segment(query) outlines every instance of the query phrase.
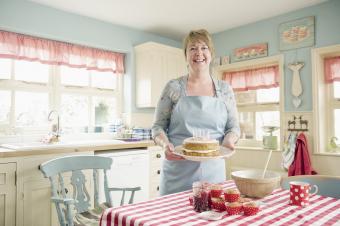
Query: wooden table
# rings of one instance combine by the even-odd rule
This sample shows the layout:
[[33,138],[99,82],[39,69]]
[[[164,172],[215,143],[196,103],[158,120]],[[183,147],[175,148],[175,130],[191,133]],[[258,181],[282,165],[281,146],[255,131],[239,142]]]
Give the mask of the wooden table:
[[[226,214],[221,220],[213,221],[204,220],[198,217],[198,213],[194,211],[188,200],[191,191],[187,191],[161,197],[145,202],[114,208],[107,209],[102,215],[101,219],[100,226],[107,226],[120,225],[124,226],[135,225],[133,226],[142,225],[148,226],[155,225],[170,225],[174,226],[193,225],[197,226],[216,225],[284,225],[288,226],[293,225],[340,225],[340,200],[333,198],[316,195],[310,198],[310,205],[306,207],[293,206],[288,204],[289,198],[289,190],[276,189],[271,195],[259,200],[264,203],[258,214],[253,216],[236,215],[230,216]],[[236,185],[230,180],[222,184],[224,188],[231,188]]]

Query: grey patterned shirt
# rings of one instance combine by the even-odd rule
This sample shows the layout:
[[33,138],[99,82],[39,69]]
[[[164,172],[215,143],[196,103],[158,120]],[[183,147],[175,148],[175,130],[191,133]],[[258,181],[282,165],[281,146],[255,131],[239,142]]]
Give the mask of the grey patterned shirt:
[[[163,132],[167,135],[167,131],[170,122],[171,114],[177,103],[180,97],[186,96],[186,89],[188,76],[183,76],[176,79],[170,80],[166,85],[162,92],[161,96],[158,102],[155,113],[154,122],[152,128],[152,137],[154,138]],[[232,88],[225,82],[220,80],[212,79],[216,90],[216,97],[222,100],[225,104],[227,109],[228,115],[225,130],[225,134],[233,132],[238,136],[240,135],[240,130],[237,109],[234,94]]]

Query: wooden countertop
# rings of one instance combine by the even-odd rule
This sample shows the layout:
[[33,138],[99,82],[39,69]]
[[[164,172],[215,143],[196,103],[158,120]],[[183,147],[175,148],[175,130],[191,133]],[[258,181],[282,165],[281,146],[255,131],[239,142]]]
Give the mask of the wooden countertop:
[[115,150],[122,149],[145,148],[155,145],[153,141],[151,140],[144,140],[142,141],[128,142],[122,143],[118,143],[118,144],[113,142],[112,144],[107,143],[103,144],[85,145],[81,145],[77,146],[75,145],[71,147],[57,147],[49,149],[37,150],[17,150],[0,147],[0,158],[15,157],[20,157],[34,155],[55,154],[66,153],[79,152],[94,151]]

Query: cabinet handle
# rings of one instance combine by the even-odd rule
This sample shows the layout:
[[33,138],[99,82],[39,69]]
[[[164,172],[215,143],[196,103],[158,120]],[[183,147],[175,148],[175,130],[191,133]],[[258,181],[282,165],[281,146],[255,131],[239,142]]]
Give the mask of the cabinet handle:
[[157,170],[157,174],[160,174],[160,170]]
[[161,154],[157,154],[156,156],[157,158],[161,158]]
[[157,186],[157,191],[159,191],[159,186]]

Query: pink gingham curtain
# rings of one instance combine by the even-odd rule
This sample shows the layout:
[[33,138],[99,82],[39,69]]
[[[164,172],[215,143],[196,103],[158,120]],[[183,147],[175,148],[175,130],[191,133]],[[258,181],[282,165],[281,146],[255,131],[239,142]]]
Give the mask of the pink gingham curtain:
[[324,63],[324,71],[325,79],[326,83],[332,83],[335,81],[340,81],[340,56],[335,56],[337,57],[325,58]]
[[228,83],[232,87],[234,91],[243,91],[260,89],[278,87],[279,85],[279,70],[277,65],[273,66],[266,67],[246,70],[231,72],[227,72],[223,73],[222,79]]
[[110,71],[119,74],[124,74],[124,54],[107,51],[73,44],[50,40],[4,31],[0,31],[0,58],[5,58],[20,59],[40,62],[44,64],[57,65],[65,65],[76,68],[85,68],[89,70],[104,71]]

